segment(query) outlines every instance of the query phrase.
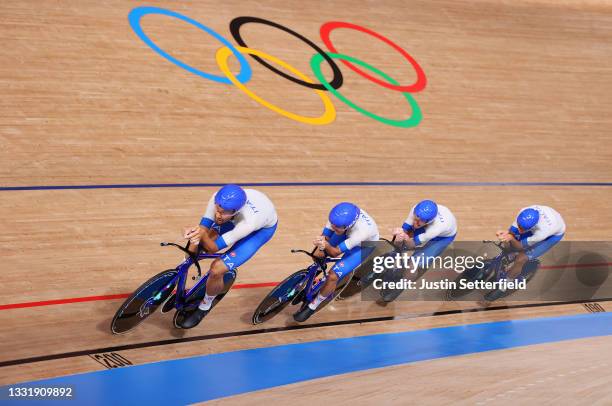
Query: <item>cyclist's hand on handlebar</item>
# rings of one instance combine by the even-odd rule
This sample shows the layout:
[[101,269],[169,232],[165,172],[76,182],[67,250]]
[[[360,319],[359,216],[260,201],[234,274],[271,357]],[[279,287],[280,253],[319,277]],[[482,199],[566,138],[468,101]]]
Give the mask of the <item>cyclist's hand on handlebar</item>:
[[326,240],[324,236],[318,236],[313,240],[313,244],[315,248],[313,255],[317,258],[324,258],[326,255],[325,249],[326,247]]
[[185,239],[189,239],[191,234],[192,234],[197,231],[197,228],[199,227],[185,227],[183,231],[183,238]]
[[395,236],[395,242],[398,243],[404,242],[410,240],[410,237],[405,233],[404,233],[402,229],[402,232],[396,235]]
[[184,233],[183,237],[189,240],[192,244],[197,246],[199,243],[202,237],[203,230],[200,226],[196,226],[195,227],[185,228]]
[[326,252],[318,249],[318,247],[313,254],[314,257],[318,258],[322,258],[326,257]]
[[507,231],[505,231],[501,230],[497,232],[496,235],[499,240],[503,242],[508,242],[514,239],[515,239],[513,235]]
[[403,228],[399,227],[395,227],[397,228],[392,229],[392,235],[396,237],[396,240],[399,236],[404,235],[405,235]]
[[323,251],[325,250],[325,246],[326,240],[324,236],[319,236],[314,239],[313,244],[315,246],[319,249],[317,250]]

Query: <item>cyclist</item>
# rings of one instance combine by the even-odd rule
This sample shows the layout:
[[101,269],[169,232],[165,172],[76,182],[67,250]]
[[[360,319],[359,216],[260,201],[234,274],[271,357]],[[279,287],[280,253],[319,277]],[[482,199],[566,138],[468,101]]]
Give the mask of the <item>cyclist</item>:
[[361,243],[367,241],[378,241],[379,237],[378,228],[373,218],[354,204],[347,202],[342,202],[333,207],[329,213],[329,220],[323,230],[322,234],[314,239],[313,244],[318,248],[315,252],[316,256],[321,258],[327,255],[331,257],[343,256],[334,265],[331,270],[327,273],[324,285],[312,302],[293,315],[294,319],[299,322],[307,320],[316,310],[318,306],[335,291],[337,285],[345,276],[349,274],[373,251],[373,247],[362,247]]
[[277,229],[277,213],[271,200],[262,192],[252,189],[244,189],[237,185],[229,184],[224,186],[215,194],[210,199],[205,213],[198,226],[185,229],[184,238],[191,240],[190,250],[195,253],[200,247],[209,253],[214,253],[224,249],[230,247],[221,257],[216,259],[211,263],[208,279],[206,283],[206,292],[203,300],[195,311],[185,318],[182,327],[187,328],[195,327],[204,318],[211,308],[214,299],[224,288],[223,276],[226,272],[231,271],[245,263],[266,243],[271,239]]
[[498,238],[508,244],[518,252],[515,262],[505,276],[514,279],[521,278],[521,272],[524,266],[529,260],[533,260],[540,257],[558,243],[563,238],[566,228],[565,222],[562,217],[557,211],[550,207],[541,205],[534,205],[521,209],[514,222],[508,231],[501,230],[496,233]]
[[[423,200],[413,207],[401,228],[396,228],[393,232],[397,245],[405,244],[407,248],[412,249],[417,248],[412,255],[414,259],[411,263],[418,264],[420,270],[426,269],[434,258],[438,256],[454,241],[457,231],[457,223],[454,215],[446,206],[440,205],[431,200]],[[401,294],[402,289],[395,289],[383,293],[383,300],[391,301]],[[416,269],[411,271],[416,272]]]

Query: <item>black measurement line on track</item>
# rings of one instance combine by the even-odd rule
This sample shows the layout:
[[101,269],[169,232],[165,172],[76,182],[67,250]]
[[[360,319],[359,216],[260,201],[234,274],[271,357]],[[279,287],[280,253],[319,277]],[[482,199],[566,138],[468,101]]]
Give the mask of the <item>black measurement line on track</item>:
[[386,316],[382,317],[326,322],[302,325],[298,325],[231,332],[162,340],[108,347],[46,355],[0,362],[0,367],[19,365],[38,362],[84,356],[95,354],[121,351],[182,343],[232,337],[236,337],[278,332],[310,329],[322,327],[369,323],[385,321],[399,320],[466,313],[540,307],[601,302],[612,301],[612,298],[603,298],[599,299],[579,300],[573,301],[496,306],[484,308],[459,309],[412,315],[408,317]]

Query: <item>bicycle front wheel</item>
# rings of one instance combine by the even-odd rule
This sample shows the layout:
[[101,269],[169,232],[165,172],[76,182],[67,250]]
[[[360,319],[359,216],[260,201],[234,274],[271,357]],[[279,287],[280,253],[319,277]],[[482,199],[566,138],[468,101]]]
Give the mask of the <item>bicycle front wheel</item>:
[[255,311],[252,317],[252,323],[255,325],[262,323],[270,319],[283,310],[305,287],[308,274],[308,270],[300,270],[291,275],[281,282],[264,298]]
[[154,313],[157,309],[172,293],[177,282],[178,272],[174,269],[170,269],[162,272],[154,276],[139,287],[121,306],[117,311],[111,323],[111,331],[115,334],[123,334],[133,329],[149,316]]
[[483,267],[473,267],[465,271],[455,279],[456,288],[450,289],[447,290],[445,298],[448,301],[452,301],[460,299],[473,291],[473,288],[462,288],[462,282],[487,281],[494,275],[494,269],[492,261],[486,261]]

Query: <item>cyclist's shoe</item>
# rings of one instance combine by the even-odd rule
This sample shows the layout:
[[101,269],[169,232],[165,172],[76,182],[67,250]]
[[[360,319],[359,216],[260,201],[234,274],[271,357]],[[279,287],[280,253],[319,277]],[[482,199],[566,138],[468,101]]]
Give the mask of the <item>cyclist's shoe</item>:
[[298,322],[303,322],[307,320],[310,316],[315,313],[315,310],[309,309],[311,308],[307,305],[293,315],[294,320]]
[[389,303],[393,301],[402,294],[404,290],[402,289],[386,289],[381,291],[381,297],[385,303]]
[[499,289],[495,289],[484,296],[484,300],[488,302],[493,302],[504,297],[509,295],[512,292],[508,292],[504,290]]
[[[383,282],[390,282],[399,283],[403,279],[404,273],[404,269],[394,269],[385,271],[382,276]],[[384,302],[388,303],[393,301],[403,293],[404,289],[400,288],[393,289],[384,289],[379,292]]]
[[358,286],[363,289],[367,288],[368,286],[372,284],[374,280],[378,278],[379,280],[381,277],[381,273],[371,272],[363,276],[357,283]]
[[189,329],[197,326],[206,315],[208,314],[210,310],[203,310],[196,308],[193,312],[186,317],[181,324],[182,329]]

